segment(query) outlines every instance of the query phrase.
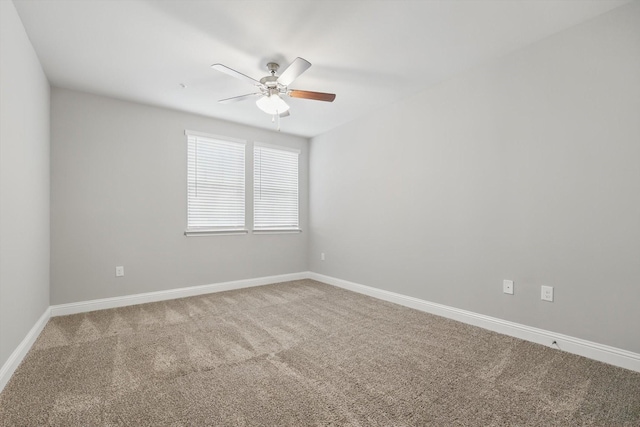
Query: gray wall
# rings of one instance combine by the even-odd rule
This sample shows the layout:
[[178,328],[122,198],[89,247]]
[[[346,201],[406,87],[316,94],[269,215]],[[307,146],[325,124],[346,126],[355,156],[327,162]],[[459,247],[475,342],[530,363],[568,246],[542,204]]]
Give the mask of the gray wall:
[[[633,351],[640,352],[640,102],[640,5],[636,2],[460,75],[412,98],[311,140],[310,191],[311,228],[310,267],[315,272]],[[540,301],[540,285],[555,286],[555,303]],[[502,279],[515,279],[515,296],[502,293]],[[326,252],[326,261],[320,261],[320,252]]]
[[[51,304],[57,304],[304,271],[308,270],[308,140],[171,110],[153,107],[53,87],[51,101],[51,199],[51,237],[52,241]],[[249,149],[254,141],[283,145],[300,149],[301,226],[304,232],[297,234],[184,237],[186,225],[186,129],[248,140]],[[115,278],[116,265],[125,266],[125,277]],[[247,179],[248,200],[252,200],[251,179]],[[248,218],[251,225],[251,203],[247,203]],[[252,160],[250,148],[247,152],[248,165]]]
[[34,51],[12,2],[0,1],[0,210],[0,367],[4,363],[49,306],[49,163],[50,158],[49,139],[49,85]]

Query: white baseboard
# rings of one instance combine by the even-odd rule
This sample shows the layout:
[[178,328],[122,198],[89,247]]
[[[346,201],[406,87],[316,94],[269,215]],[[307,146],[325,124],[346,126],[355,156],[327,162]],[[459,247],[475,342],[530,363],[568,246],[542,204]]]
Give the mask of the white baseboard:
[[[380,289],[375,288],[312,272],[295,273],[226,282],[110,298],[50,306],[45,311],[19,345],[0,369],[0,392],[1,392],[51,317],[167,300],[289,281],[309,278],[328,284],[429,313],[452,319],[514,337],[544,345],[627,369],[640,372],[640,354],[597,343],[463,310]],[[555,341],[557,345],[551,345]]]
[[30,330],[22,341],[9,357],[8,359],[0,369],[0,393],[2,391],[15,371],[22,361],[30,349],[49,320],[51,311],[48,306],[45,311]]
[[425,312],[441,316],[528,341],[540,344],[634,371],[640,372],[640,354],[617,348],[557,333],[520,324],[476,313],[426,301],[420,299],[343,280],[313,272],[309,272],[307,277],[321,282]]
[[56,305],[51,306],[51,317],[66,315],[88,312],[98,310],[128,306],[147,303],[187,297],[211,293],[265,285],[277,283],[304,279],[310,277],[308,272],[295,273],[240,280],[204,285],[172,289],[168,290],[137,294],[72,303]]

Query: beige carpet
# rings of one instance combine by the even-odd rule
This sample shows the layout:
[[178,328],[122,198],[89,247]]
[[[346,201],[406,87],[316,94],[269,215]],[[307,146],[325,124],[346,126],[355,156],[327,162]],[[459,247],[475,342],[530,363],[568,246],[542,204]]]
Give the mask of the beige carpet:
[[0,397],[0,426],[58,425],[63,426],[180,426],[184,425],[275,426],[347,425],[352,426],[564,426],[583,425],[606,426],[640,426],[640,374],[374,299],[309,280],[305,280],[144,305],[52,318]]

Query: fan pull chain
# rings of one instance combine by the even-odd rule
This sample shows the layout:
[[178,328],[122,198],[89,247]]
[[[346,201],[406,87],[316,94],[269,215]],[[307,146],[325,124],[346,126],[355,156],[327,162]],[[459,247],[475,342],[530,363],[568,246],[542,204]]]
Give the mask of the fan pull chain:
[[272,123],[275,123],[277,116],[277,131],[280,131],[280,116],[278,111],[276,109],[276,114],[272,115]]

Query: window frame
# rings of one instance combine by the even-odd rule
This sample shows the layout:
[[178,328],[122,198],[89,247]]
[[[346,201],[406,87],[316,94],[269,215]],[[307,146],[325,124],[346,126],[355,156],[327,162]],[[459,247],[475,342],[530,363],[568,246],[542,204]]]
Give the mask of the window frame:
[[[187,192],[186,197],[186,228],[184,232],[184,236],[202,236],[217,235],[244,234],[248,234],[247,223],[247,141],[241,139],[195,131],[185,130],[185,134],[187,141],[187,153],[186,188]],[[191,161],[189,155],[189,151],[192,137],[197,145],[198,138],[220,143],[234,144],[243,148],[242,174],[243,188],[242,206],[243,212],[242,217],[243,224],[241,227],[229,225],[230,226],[190,226],[189,222],[190,212],[190,187]]]

